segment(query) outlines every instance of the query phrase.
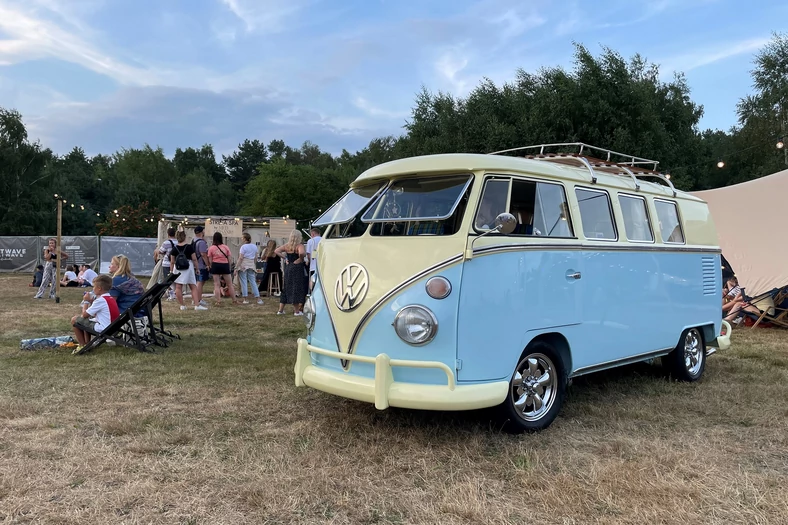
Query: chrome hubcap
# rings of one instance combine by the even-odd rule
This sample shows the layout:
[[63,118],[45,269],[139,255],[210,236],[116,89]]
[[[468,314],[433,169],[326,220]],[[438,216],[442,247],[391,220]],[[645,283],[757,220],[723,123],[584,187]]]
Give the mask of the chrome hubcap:
[[705,350],[702,348],[701,337],[696,329],[692,329],[687,332],[684,342],[684,358],[686,370],[693,376],[698,374],[700,370],[702,362],[702,352]]
[[543,417],[551,408],[555,400],[557,392],[556,374],[554,364],[547,356],[538,353],[529,355],[522,360],[517,366],[512,383],[511,395],[514,406],[521,418],[527,421],[536,421]]

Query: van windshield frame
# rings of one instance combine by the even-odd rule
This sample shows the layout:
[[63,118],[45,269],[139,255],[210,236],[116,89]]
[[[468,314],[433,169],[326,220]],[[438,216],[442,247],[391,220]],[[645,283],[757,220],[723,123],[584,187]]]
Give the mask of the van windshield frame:
[[[362,222],[367,223],[429,221],[439,221],[448,219],[454,215],[458,206],[473,180],[474,176],[470,173],[460,173],[438,177],[432,176],[412,177],[401,179],[395,179],[376,199],[369,207],[361,218]],[[407,202],[407,197],[400,198],[411,207],[407,214],[402,214],[402,205],[395,216],[388,212],[393,206],[397,206],[396,195],[410,193],[411,196],[428,196],[430,192],[407,191],[406,186],[427,182],[432,183],[447,182],[449,181],[457,181],[457,183],[438,190],[444,192],[451,198],[451,192],[457,191],[450,206],[444,208],[443,213],[413,213],[412,206],[414,202]],[[427,198],[421,205],[430,204]]]
[[[376,199],[389,184],[388,180],[374,182],[348,190],[343,196],[332,205],[312,223],[313,226],[320,227],[336,224],[345,224],[350,222],[355,219],[362,210],[371,202]],[[368,192],[374,190],[370,196]]]

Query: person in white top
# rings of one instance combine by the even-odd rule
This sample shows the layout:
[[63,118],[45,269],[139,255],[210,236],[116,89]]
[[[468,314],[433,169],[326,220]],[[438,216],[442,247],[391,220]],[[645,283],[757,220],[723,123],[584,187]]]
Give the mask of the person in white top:
[[83,287],[92,286],[93,281],[98,275],[87,263],[81,266],[82,270],[79,275],[78,281],[80,286],[85,286]]
[[244,243],[239,250],[239,257],[236,269],[241,286],[242,304],[249,304],[247,299],[249,288],[252,291],[258,305],[263,304],[256,282],[256,266],[257,246],[252,244],[250,234],[245,232],[242,235]]
[[[154,253],[154,261],[158,262],[161,258],[161,273],[160,282],[164,282],[170,274],[171,266],[171,259],[170,254],[174,246],[175,246],[179,243],[175,237],[176,230],[173,226],[167,229],[168,238]],[[168,300],[173,300],[175,297],[174,284],[168,291]]]
[[322,239],[320,230],[317,228],[312,228],[310,231],[310,238],[307,243],[306,248],[306,254],[309,267],[310,277],[316,270],[316,252],[318,248],[318,245]]
[[112,279],[107,275],[101,275],[94,278],[93,289],[96,299],[91,302],[83,300],[81,313],[71,319],[72,326],[79,345],[73,353],[81,353],[81,347],[90,342],[91,334],[84,329],[100,333],[111,324],[113,315],[118,316],[118,308],[114,298],[109,293],[112,286]]
[[74,287],[78,286],[78,278],[73,265],[68,265],[63,277],[60,282],[61,286],[68,287]]

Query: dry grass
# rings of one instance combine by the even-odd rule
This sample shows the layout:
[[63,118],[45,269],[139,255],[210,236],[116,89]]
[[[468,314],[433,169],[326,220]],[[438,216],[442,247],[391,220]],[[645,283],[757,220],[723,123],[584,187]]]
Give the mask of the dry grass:
[[59,351],[19,352],[20,338],[67,333],[67,320],[80,300],[78,290],[63,290],[63,304],[33,300],[26,278],[3,276],[0,348],[0,521],[15,523],[493,523],[788,523],[788,333],[779,330],[735,331],[733,348],[711,358],[704,380],[695,386],[670,382],[653,366],[639,365],[576,380],[561,415],[547,431],[534,435],[511,436],[498,432],[485,413],[436,413],[396,410],[378,412],[372,406],[293,387],[294,340],[303,330],[299,318],[275,316],[275,305],[215,308],[208,312],[180,311],[171,303],[165,305],[165,317],[184,340],[151,355],[106,346],[79,358]]

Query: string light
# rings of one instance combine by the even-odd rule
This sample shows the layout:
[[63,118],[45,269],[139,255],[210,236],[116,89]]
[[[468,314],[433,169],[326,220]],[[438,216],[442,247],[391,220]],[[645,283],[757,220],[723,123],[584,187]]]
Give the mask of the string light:
[[783,149],[784,147],[784,142],[782,137],[781,137],[776,144],[776,148],[779,149]]
[[716,165],[717,165],[718,168],[724,168],[725,164],[726,163],[722,160],[719,160]]

